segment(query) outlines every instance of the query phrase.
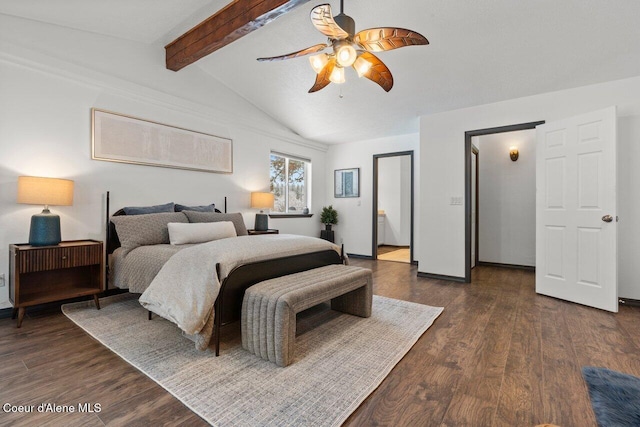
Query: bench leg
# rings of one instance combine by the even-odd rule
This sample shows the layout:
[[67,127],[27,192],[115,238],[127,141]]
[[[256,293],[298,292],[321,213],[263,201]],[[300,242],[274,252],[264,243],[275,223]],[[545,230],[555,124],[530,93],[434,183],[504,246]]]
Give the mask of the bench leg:
[[294,361],[295,353],[296,325],[296,312],[284,302],[278,302],[275,312],[275,316],[270,317],[266,322],[272,322],[272,326],[274,341],[274,354],[268,354],[268,358],[262,357],[271,361],[276,363],[279,367],[285,367],[289,365]]
[[363,286],[331,300],[331,308],[334,310],[366,318],[371,316],[372,306],[372,288],[370,282]]

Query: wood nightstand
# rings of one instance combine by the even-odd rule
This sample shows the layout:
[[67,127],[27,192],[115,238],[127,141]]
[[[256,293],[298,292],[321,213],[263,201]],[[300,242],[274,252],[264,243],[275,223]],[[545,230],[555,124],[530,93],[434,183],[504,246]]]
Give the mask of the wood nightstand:
[[14,319],[17,311],[18,315],[17,327],[20,328],[24,317],[26,307],[49,302],[89,295],[93,295],[98,310],[99,308],[98,294],[102,292],[104,283],[103,245],[102,241],[88,240],[62,242],[55,246],[32,246],[28,244],[10,244],[9,297],[14,306]]
[[270,234],[279,234],[279,230],[277,229],[269,229],[262,231],[252,229],[248,229],[247,231],[249,235],[253,235]]

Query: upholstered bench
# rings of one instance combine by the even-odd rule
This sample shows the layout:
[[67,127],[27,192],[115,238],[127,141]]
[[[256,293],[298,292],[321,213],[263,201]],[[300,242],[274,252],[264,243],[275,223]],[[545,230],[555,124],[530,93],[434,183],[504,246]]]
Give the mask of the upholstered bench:
[[247,350],[266,360],[274,362],[279,366],[286,366],[293,362],[295,350],[296,320],[297,313],[331,299],[331,309],[363,317],[370,317],[372,306],[372,275],[371,270],[358,267],[334,264],[261,282],[248,288],[245,294],[242,307],[241,322],[242,345]]

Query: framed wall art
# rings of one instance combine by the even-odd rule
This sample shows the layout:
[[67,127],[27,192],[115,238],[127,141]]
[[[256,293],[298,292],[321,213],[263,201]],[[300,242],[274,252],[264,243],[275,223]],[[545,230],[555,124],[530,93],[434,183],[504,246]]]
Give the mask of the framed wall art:
[[359,197],[359,168],[353,168],[349,169],[345,169],[335,170],[334,175],[334,197],[339,198]]
[[92,159],[124,163],[182,169],[218,173],[233,173],[233,153],[232,140],[225,138],[102,110],[92,108]]

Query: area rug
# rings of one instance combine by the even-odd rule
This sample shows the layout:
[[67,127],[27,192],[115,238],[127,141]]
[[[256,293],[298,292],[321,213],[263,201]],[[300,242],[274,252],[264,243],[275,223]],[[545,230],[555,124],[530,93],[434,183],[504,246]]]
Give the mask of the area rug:
[[582,373],[588,387],[592,405],[599,427],[635,427],[640,426],[640,378],[603,368],[593,367],[582,367]]
[[339,426],[383,380],[444,309],[409,302],[374,296],[372,317],[366,319],[344,314],[336,315],[297,336],[295,363],[283,369],[246,351],[239,344],[231,348],[224,348],[218,358],[211,351],[201,352],[195,350],[192,342],[181,336],[175,325],[157,316],[151,321],[146,320],[146,312],[132,295],[125,294],[101,299],[101,310],[96,310],[92,301],[63,305],[63,313],[100,342],[155,381],[210,424],[220,426]]

